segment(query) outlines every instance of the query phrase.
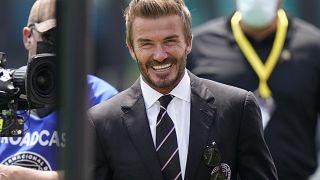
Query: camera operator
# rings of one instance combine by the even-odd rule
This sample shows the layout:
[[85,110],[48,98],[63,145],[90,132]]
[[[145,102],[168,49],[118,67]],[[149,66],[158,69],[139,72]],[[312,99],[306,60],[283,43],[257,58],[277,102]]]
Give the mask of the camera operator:
[[[11,179],[9,180],[21,179],[25,180],[30,179],[61,179],[63,173],[57,165],[57,155],[66,145],[65,139],[66,133],[58,130],[57,125],[57,113],[51,108],[44,108],[32,111],[30,115],[26,113],[22,116],[26,119],[25,128],[26,130],[24,136],[16,138],[10,137],[4,137],[0,138],[0,179]],[[24,45],[28,52],[29,59],[36,54],[45,53],[55,53],[55,49],[56,13],[56,0],[36,0],[30,12],[27,26],[23,28],[23,39]],[[108,99],[117,93],[116,89],[106,82],[89,74],[87,78],[88,82],[89,99],[90,107]]]

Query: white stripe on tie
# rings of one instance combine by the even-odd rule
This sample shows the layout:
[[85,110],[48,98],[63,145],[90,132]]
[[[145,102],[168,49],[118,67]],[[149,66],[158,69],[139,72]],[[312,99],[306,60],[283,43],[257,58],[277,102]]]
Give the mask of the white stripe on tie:
[[157,152],[163,144],[173,131],[174,129],[174,127],[172,127],[172,129],[170,131],[165,137],[159,145],[156,150]]
[[166,163],[164,165],[161,170],[162,172],[165,168],[169,163],[174,156],[178,151],[178,147],[170,157]]

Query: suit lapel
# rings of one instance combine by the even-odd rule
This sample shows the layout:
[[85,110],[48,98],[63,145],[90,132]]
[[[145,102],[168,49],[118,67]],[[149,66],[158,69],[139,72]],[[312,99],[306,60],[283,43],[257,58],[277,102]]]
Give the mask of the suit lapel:
[[148,122],[143,98],[141,93],[139,81],[137,81],[130,90],[132,91],[129,99],[125,101],[126,105],[122,106],[122,109],[124,113],[123,118],[124,123],[127,128],[127,130],[134,145],[140,155],[140,157],[145,165],[146,169],[149,171],[151,176],[156,180],[163,180],[158,161],[157,156],[151,134],[150,129]]
[[209,133],[212,126],[212,122],[214,121],[216,109],[213,106],[214,99],[209,90],[208,92],[205,86],[204,88],[199,82],[198,84],[199,80],[195,76],[189,73],[191,81],[191,110],[190,123],[189,146],[188,153],[186,170],[185,175],[185,180],[190,180],[194,179],[195,174],[202,159],[203,154],[204,150],[208,143]]

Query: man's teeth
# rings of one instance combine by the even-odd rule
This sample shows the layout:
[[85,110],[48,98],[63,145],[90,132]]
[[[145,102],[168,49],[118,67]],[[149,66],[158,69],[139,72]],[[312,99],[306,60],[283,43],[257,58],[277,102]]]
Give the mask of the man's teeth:
[[172,65],[170,64],[165,64],[163,65],[157,65],[152,67],[156,70],[158,70],[165,69],[170,67]]

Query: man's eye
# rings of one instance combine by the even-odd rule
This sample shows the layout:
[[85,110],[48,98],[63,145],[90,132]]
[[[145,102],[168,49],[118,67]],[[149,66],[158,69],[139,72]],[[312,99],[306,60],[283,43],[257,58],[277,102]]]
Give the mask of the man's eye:
[[172,39],[173,40],[166,40],[165,43],[167,45],[173,45],[177,44],[177,41]]
[[144,43],[140,44],[140,47],[143,48],[148,48],[152,46],[152,44],[150,43]]
[[142,46],[146,46],[151,45],[151,43],[143,43]]

